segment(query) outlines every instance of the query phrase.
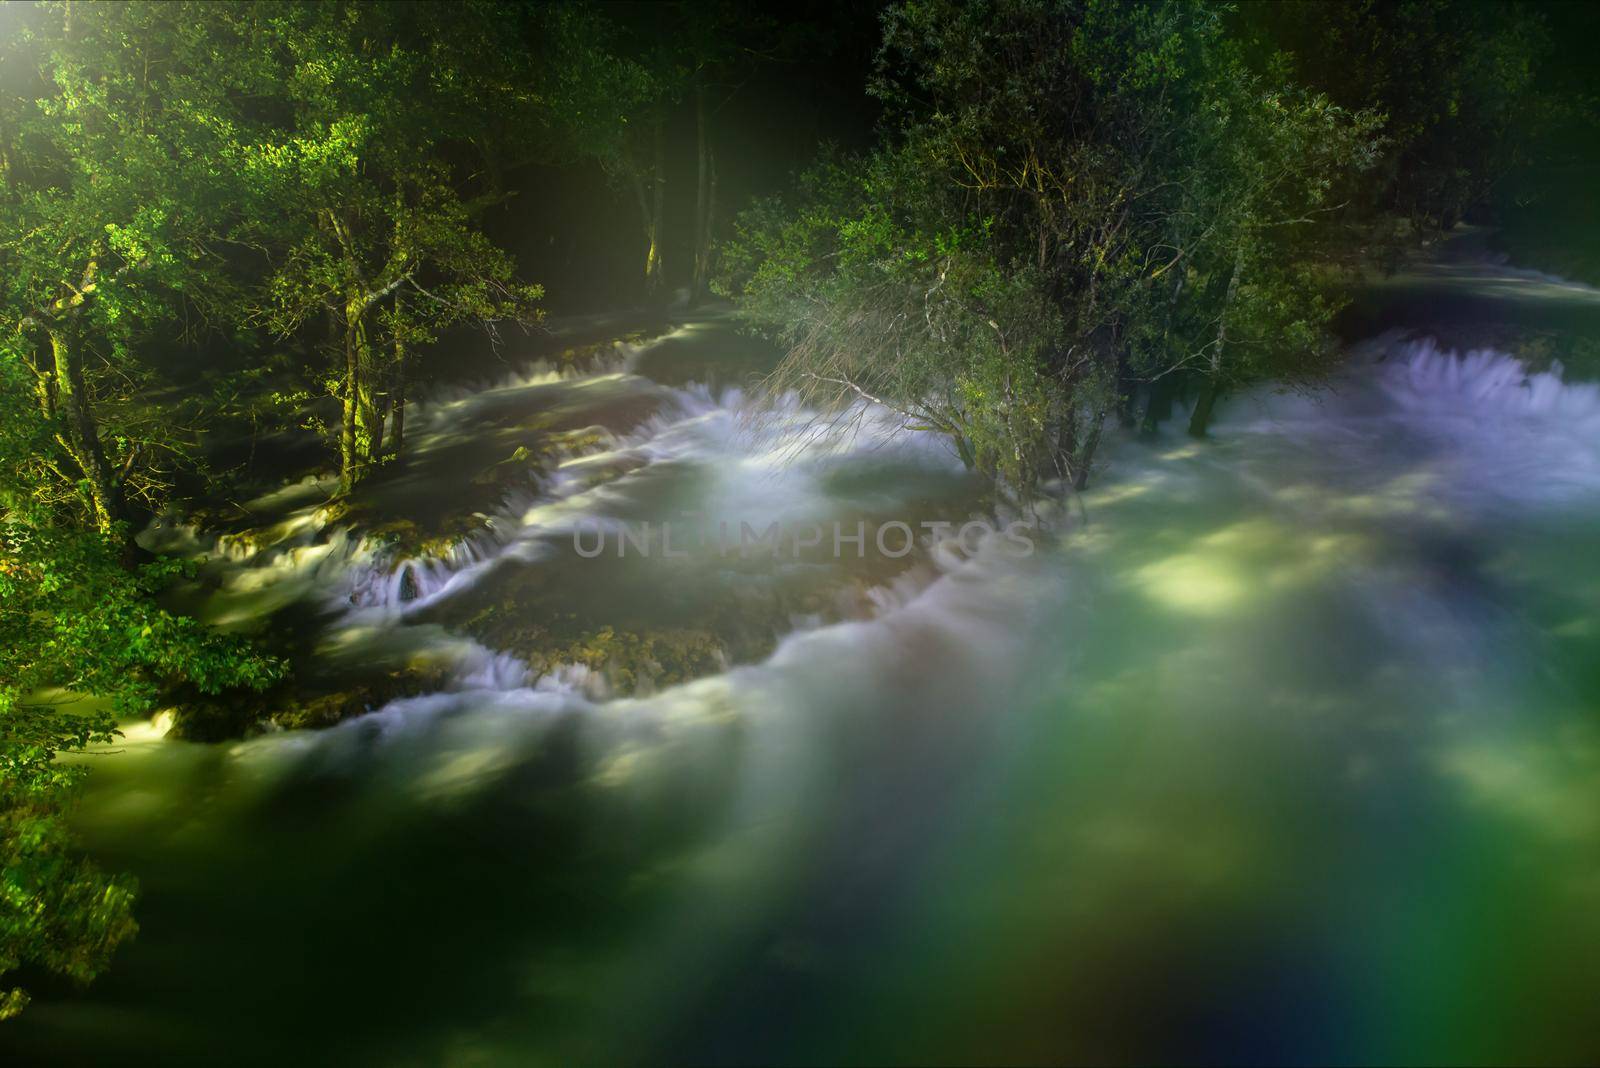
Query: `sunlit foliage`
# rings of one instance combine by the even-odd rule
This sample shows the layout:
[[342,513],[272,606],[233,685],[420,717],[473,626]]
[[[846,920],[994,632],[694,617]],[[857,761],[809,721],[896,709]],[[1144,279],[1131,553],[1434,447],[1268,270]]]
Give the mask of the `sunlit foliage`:
[[[0,863],[0,976],[26,963],[85,983],[104,967],[117,944],[136,930],[129,913],[135,889],[129,878],[105,876],[72,850],[63,815],[83,768],[56,763],[57,753],[115,739],[118,715],[151,712],[164,695],[181,688],[203,695],[266,687],[282,676],[282,665],[238,639],[218,634],[196,621],[158,608],[152,596],[185,566],[177,560],[158,561],[130,571],[119,558],[115,540],[96,532],[22,523],[14,518],[0,525]],[[0,1017],[21,1009],[27,996],[16,989],[0,994]]]

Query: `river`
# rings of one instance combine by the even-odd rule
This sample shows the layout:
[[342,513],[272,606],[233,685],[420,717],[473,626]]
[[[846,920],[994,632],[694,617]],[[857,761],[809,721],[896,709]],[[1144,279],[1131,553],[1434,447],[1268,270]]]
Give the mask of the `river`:
[[[370,541],[317,527],[318,484],[285,488],[272,536],[227,548],[172,530],[169,545],[209,551],[217,575],[198,610],[225,624],[300,605],[330,672],[421,656],[443,673],[441,686],[322,731],[282,731],[220,746],[177,742],[135,723],[115,755],[97,755],[77,824],[97,861],[140,878],[140,934],[89,992],[47,989],[0,1037],[19,1063],[507,1064],[987,1061],[1574,1062],[1600,1057],[1600,387],[1495,349],[1455,352],[1403,328],[1449,315],[1456,329],[1509,321],[1600,337],[1600,293],[1475,260],[1415,270],[1364,297],[1380,319],[1328,387],[1310,396],[1262,389],[1227,402],[1210,439],[1116,437],[1083,500],[1037,516],[984,513],[991,523],[1032,522],[1029,554],[1001,535],[938,542],[888,562],[870,550],[728,553],[706,530],[968,519],[983,496],[942,442],[864,408],[838,426],[792,404],[757,406],[737,386],[765,358],[717,314],[683,321],[665,338],[621,346],[585,373],[533,367],[486,387],[436,397],[415,416],[413,474],[387,487],[395,511],[472,509],[470,475],[506,459],[528,426],[573,432],[570,456],[497,502],[462,547],[402,563]],[[579,665],[530,665],[484,638],[483,618],[539,623],[551,611],[630,632],[708,630],[731,641],[712,667],[618,681]],[[688,534],[673,553],[615,555],[622,532],[648,522]],[[582,555],[583,538],[609,534],[603,554]]]

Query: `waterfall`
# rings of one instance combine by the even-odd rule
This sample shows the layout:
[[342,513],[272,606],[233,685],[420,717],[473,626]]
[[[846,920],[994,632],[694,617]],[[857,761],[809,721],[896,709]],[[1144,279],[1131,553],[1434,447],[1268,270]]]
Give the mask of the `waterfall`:
[[1403,343],[1391,352],[1389,364],[1380,380],[1395,402],[1409,410],[1435,412],[1451,410],[1483,415],[1497,415],[1554,420],[1574,424],[1580,430],[1591,430],[1600,425],[1600,385],[1593,383],[1568,383],[1559,361],[1544,371],[1532,371],[1512,354],[1492,349],[1469,350],[1463,353],[1442,349],[1432,337]]

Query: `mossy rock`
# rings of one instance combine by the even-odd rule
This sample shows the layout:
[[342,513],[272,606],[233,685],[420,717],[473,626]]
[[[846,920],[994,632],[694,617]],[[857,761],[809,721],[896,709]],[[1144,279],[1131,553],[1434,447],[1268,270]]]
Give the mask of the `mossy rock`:
[[284,694],[269,718],[275,726],[287,729],[309,729],[327,727],[377,709],[393,700],[437,692],[448,684],[449,671],[440,666],[411,666],[353,682],[337,690],[320,692]]
[[537,639],[527,648],[516,650],[537,673],[544,673],[566,664],[579,664],[604,678],[613,693],[641,694],[717,673],[727,668],[730,659],[723,643],[707,631],[690,629],[667,629],[644,632],[620,631],[605,625],[564,644]]
[[663,322],[644,327],[598,341],[571,346],[562,351],[556,358],[556,362],[563,366],[579,369],[587,368],[615,355],[619,345],[639,345],[663,336],[671,331],[671,324]]
[[441,529],[428,529],[408,518],[390,519],[366,529],[363,533],[369,540],[385,544],[396,560],[423,557],[439,558],[448,554],[453,548],[472,535],[487,528],[487,522],[482,515],[475,513],[451,518]]
[[547,459],[542,455],[546,450],[541,449],[538,454],[524,445],[519,445],[509,456],[476,474],[470,480],[473,485],[488,487],[503,495],[512,489],[524,487],[531,482],[535,475],[547,467]]

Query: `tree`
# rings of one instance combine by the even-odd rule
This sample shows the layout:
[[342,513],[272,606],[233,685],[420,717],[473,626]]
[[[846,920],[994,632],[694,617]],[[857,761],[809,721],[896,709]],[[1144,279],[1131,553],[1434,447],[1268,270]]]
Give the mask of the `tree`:
[[0,360],[6,371],[8,437],[21,447],[5,455],[2,493],[9,508],[23,498],[86,515],[103,534],[126,529],[136,503],[154,510],[165,497],[173,467],[196,460],[184,420],[140,401],[160,377],[142,349],[154,340],[199,331],[220,318],[232,294],[222,255],[235,214],[215,163],[225,150],[233,80],[224,72],[199,78],[196,61],[210,45],[178,6],[134,4],[80,8],[49,3],[32,10],[5,50],[0,158]]
[[[193,7],[139,4],[82,6],[43,4],[22,10],[0,51],[0,976],[29,964],[85,983],[104,967],[118,944],[132,934],[133,880],[105,874],[75,852],[63,815],[83,769],[56,763],[56,754],[115,738],[117,715],[146,712],[181,689],[204,694],[268,687],[283,674],[278,660],[158,607],[156,592],[183,569],[173,561],[134,566],[130,536],[139,508],[155,510],[168,498],[175,469],[200,463],[186,417],[194,405],[157,402],[167,378],[151,350],[187,341],[233,315],[239,287],[229,259],[240,218],[224,166],[236,120],[233,97],[242,84],[231,69],[213,69],[207,57],[230,42]],[[28,995],[16,987],[0,994],[0,1018],[20,1011]]]
[[1336,238],[1337,194],[1374,156],[1378,118],[1248,70],[1216,9],[1179,3],[1122,5],[1086,0],[970,2],[938,0],[890,8],[874,91],[887,105],[893,133],[865,160],[826,162],[803,183],[798,204],[763,203],[742,216],[727,255],[727,291],[741,295],[746,316],[791,348],[775,382],[830,402],[874,399],[950,436],[967,463],[1025,491],[1048,477],[1084,485],[1108,414],[1129,409],[1135,389],[1179,375],[1203,388],[1193,429],[1201,433],[1215,391],[1268,373],[1313,368],[1327,356],[1326,325],[1334,309],[1309,261],[1321,245]]
[[694,110],[696,170],[696,190],[691,255],[690,304],[698,304],[709,292],[719,184],[712,124],[716,114],[738,88],[739,65],[753,58],[771,58],[762,49],[774,35],[771,21],[760,12],[729,0],[712,3],[681,4],[677,6],[683,30],[680,47]]
[[1540,95],[1534,78],[1550,44],[1544,17],[1533,5],[1474,0],[1414,0],[1393,4],[1293,0],[1288,3],[1245,5],[1238,12],[1245,33],[1255,36],[1257,53],[1289,59],[1295,76],[1348,109],[1368,109],[1384,114],[1387,140],[1364,206],[1369,213],[1392,212],[1409,223],[1412,234],[1447,230],[1485,200],[1505,177],[1525,163],[1549,102]]
[[342,402],[338,433],[341,491],[348,492],[385,458],[385,426],[395,452],[403,441],[405,353],[455,322],[533,321],[541,288],[515,281],[513,260],[486,237],[476,222],[481,211],[503,194],[489,184],[472,190],[470,169],[461,163],[481,140],[471,118],[525,105],[519,87],[472,71],[476,51],[462,46],[462,10],[448,7],[332,4],[266,9],[257,33],[277,64],[263,73],[262,92],[274,95],[279,107],[253,130],[241,153],[243,173],[262,218],[263,242],[280,250],[258,318],[285,335],[324,315],[333,321],[337,359],[333,390]]
[[594,160],[637,206],[645,248],[644,288],[646,303],[655,304],[667,296],[664,263],[667,181],[666,125],[670,110],[682,96],[687,73],[667,34],[667,5],[645,5],[639,24],[622,24],[602,17],[589,5],[564,3],[550,12],[550,34],[569,44],[568,55],[552,73],[552,103],[569,152]]

